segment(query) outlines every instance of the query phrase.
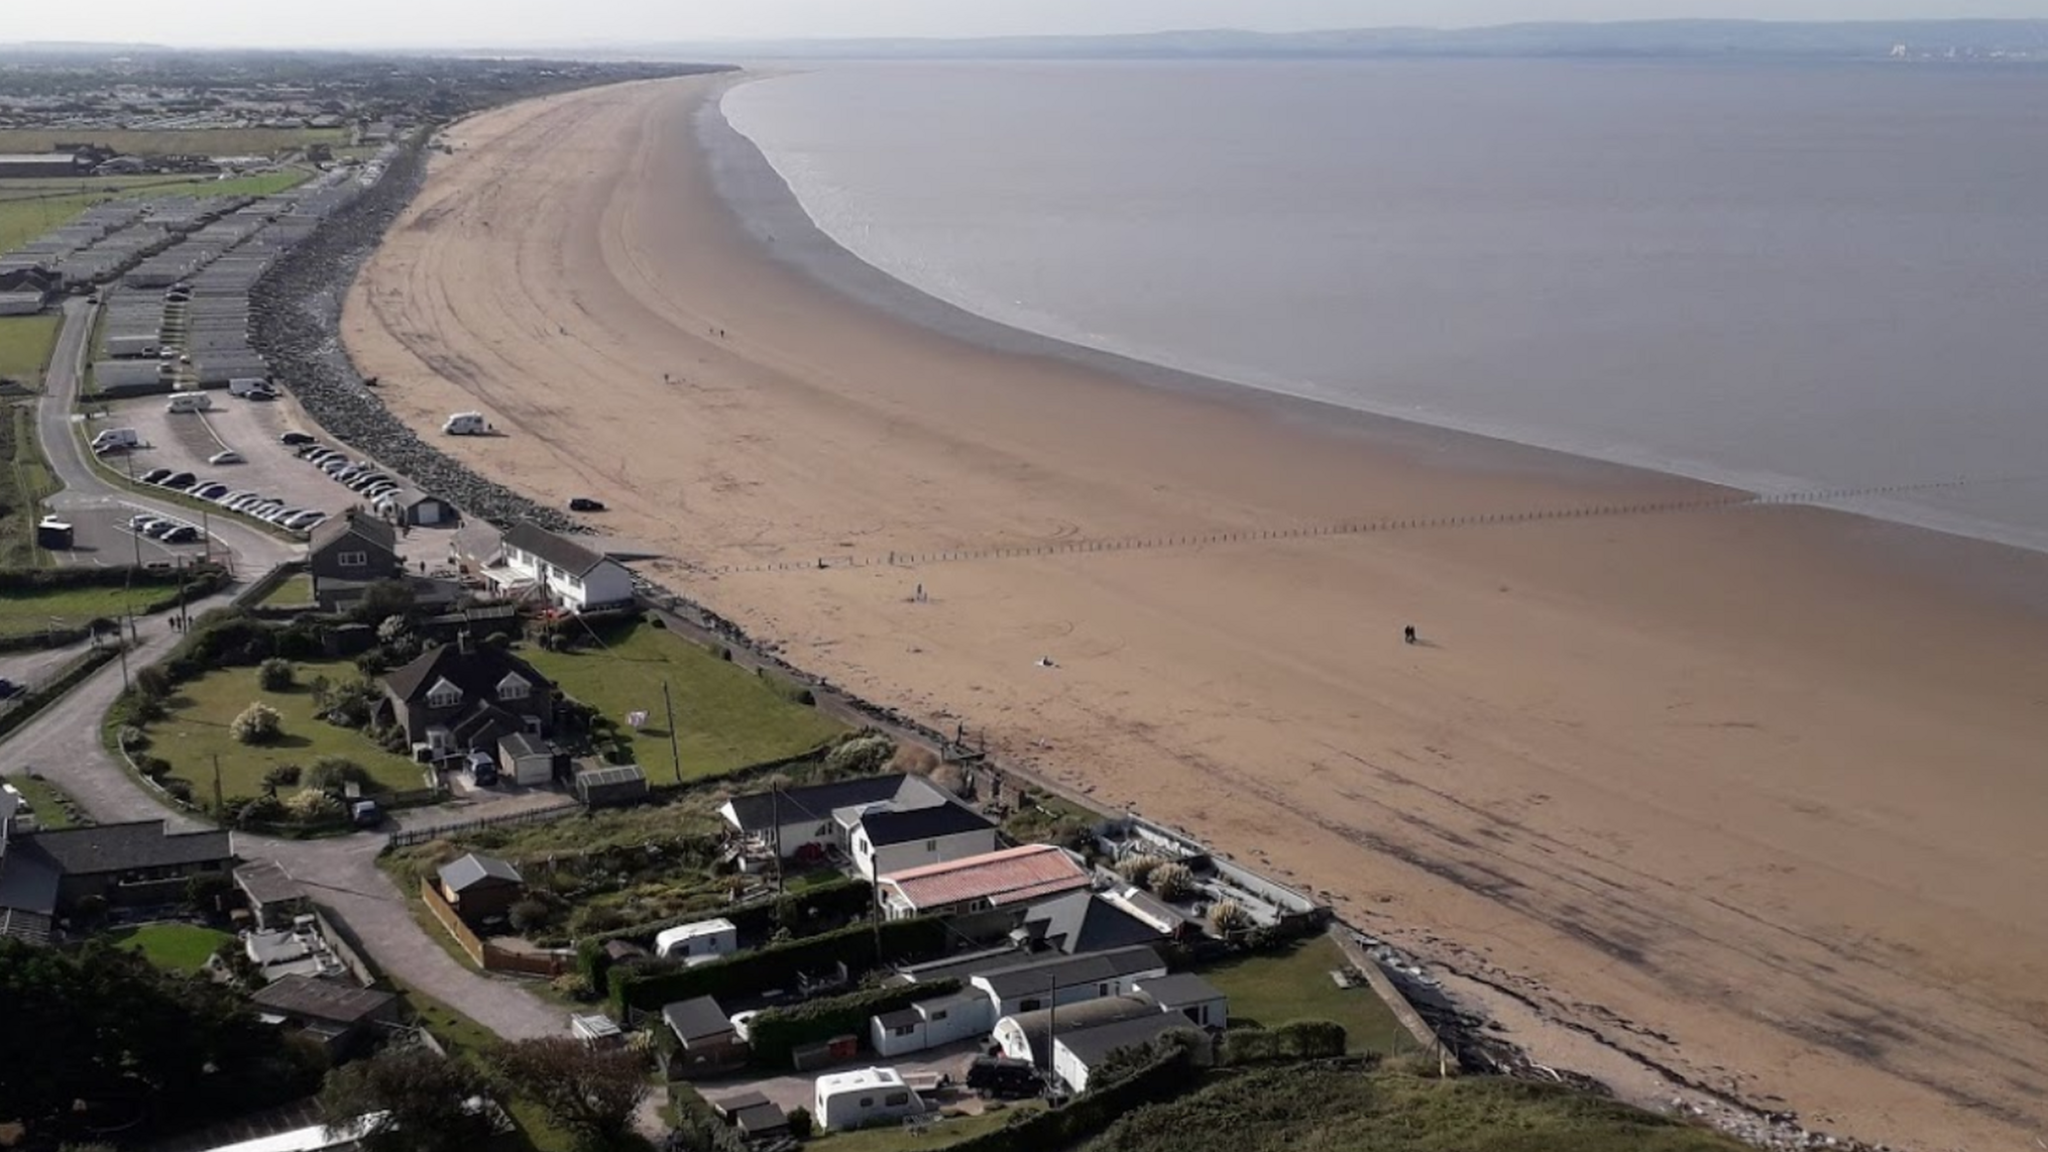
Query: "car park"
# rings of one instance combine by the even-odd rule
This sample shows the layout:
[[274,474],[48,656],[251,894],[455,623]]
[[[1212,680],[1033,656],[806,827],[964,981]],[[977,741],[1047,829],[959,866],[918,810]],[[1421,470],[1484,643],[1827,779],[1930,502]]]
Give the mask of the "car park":
[[231,450],[225,450],[208,457],[208,464],[219,465],[239,464],[244,463],[244,459],[238,452]]
[[153,468],[138,478],[144,483],[155,484],[159,483],[173,474],[172,470],[167,468]]
[[281,443],[287,445],[300,445],[316,443],[316,438],[306,433],[297,431],[289,431],[282,434],[279,438]]

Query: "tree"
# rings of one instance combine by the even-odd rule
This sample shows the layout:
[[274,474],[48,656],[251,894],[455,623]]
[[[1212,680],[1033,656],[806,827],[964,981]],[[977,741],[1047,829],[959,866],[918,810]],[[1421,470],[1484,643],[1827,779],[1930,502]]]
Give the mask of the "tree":
[[400,581],[380,581],[367,587],[352,613],[356,620],[363,623],[380,622],[392,616],[407,616],[415,609],[415,599],[410,586]]
[[268,744],[275,741],[282,733],[282,716],[276,709],[261,702],[253,702],[233,720],[230,727],[231,734],[240,743],[254,745]]
[[592,1049],[564,1036],[517,1041],[501,1051],[495,1064],[511,1091],[542,1106],[557,1123],[605,1147],[617,1146],[629,1132],[634,1113],[649,1091],[640,1054],[623,1048]]
[[442,1057],[423,1047],[415,1045],[390,1049],[334,1070],[327,1077],[319,1098],[329,1128],[346,1128],[372,1115],[357,1141],[366,1152],[457,1152],[485,1143],[493,1134],[494,1122],[489,1109],[472,1107],[471,1100],[487,1097],[490,1085],[483,1071],[462,1061]]
[[278,692],[286,691],[293,687],[295,680],[294,670],[289,661],[275,657],[263,661],[258,667],[257,675],[259,686],[263,691]]
[[160,701],[166,699],[170,696],[174,686],[172,679],[165,669],[157,665],[151,665],[138,670],[134,677],[134,692],[141,697]]

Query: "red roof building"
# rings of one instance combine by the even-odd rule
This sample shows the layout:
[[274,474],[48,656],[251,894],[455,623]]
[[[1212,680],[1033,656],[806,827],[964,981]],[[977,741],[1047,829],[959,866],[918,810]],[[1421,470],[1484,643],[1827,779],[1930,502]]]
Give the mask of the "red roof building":
[[885,875],[879,881],[879,897],[889,918],[900,919],[923,915],[954,915],[1001,907],[1025,905],[1091,887],[1088,870],[1067,851],[1052,845],[1026,845],[957,860],[925,865]]

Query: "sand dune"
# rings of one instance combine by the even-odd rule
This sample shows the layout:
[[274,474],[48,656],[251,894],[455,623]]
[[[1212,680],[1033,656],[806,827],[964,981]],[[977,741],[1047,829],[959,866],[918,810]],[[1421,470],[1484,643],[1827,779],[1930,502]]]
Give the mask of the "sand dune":
[[[2048,1121],[2048,666],[2047,559],[1788,506],[1581,516],[896,566],[888,555],[1227,533],[1710,501],[1728,494],[1684,481],[1261,399],[1143,387],[1059,359],[989,352],[835,296],[755,242],[716,196],[688,126],[711,81],[601,89],[518,106],[471,120],[355,289],[344,321],[349,349],[396,409],[424,430],[452,410],[481,408],[509,437],[449,442],[477,470],[551,501],[588,493],[613,504],[606,526],[670,555],[655,574],[785,646],[795,662],[946,725],[959,716],[1015,759],[1210,837],[1333,894],[1344,914],[1646,1056],[1864,1138],[1928,1148],[2027,1146]],[[850,555],[883,562],[855,568],[726,571]]]

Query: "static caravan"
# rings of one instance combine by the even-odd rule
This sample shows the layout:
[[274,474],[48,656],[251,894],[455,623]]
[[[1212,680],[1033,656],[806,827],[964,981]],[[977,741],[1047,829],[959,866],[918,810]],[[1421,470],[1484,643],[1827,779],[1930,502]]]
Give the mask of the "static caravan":
[[920,1097],[894,1068],[869,1068],[862,1070],[824,1075],[816,1079],[813,1114],[819,1126],[826,1129],[848,1130],[922,1113],[925,1107]]
[[731,955],[738,951],[737,929],[729,920],[718,918],[682,925],[664,930],[655,936],[655,954],[663,958],[679,958],[690,964],[701,963]]
[[211,397],[203,392],[191,392],[177,395],[167,402],[165,410],[168,414],[205,412],[212,408]]

